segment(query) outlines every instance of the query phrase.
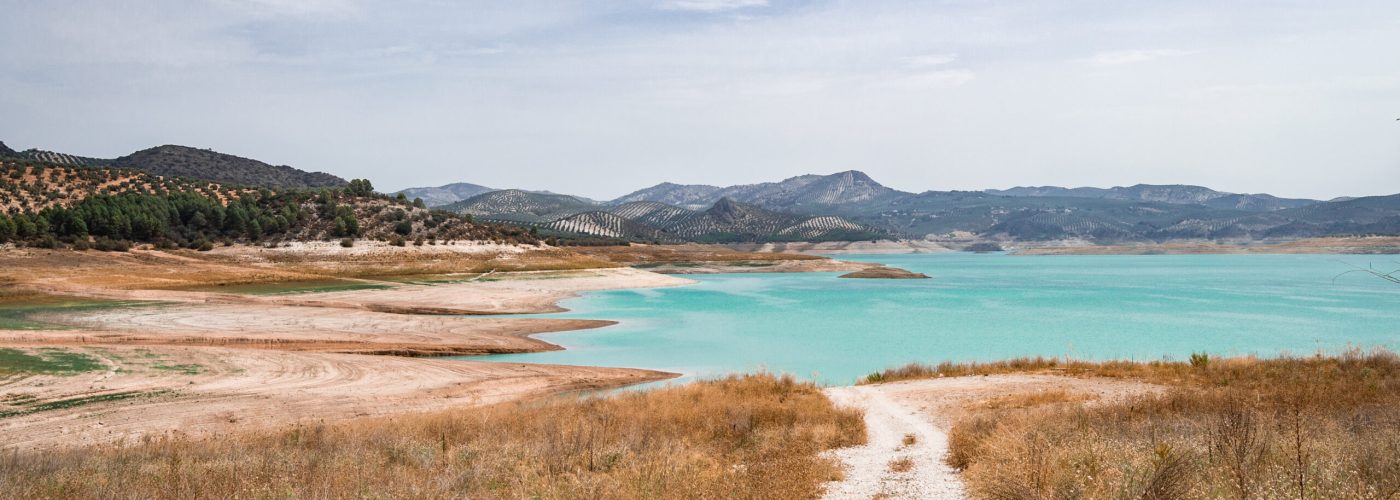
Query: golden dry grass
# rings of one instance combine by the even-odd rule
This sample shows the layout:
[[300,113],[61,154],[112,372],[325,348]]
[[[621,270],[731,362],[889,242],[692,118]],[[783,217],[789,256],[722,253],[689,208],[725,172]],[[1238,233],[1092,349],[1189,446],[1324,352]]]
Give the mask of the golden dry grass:
[[1217,360],[1199,356],[1193,363],[1092,363],[1055,360],[1016,360],[991,364],[906,367],[880,374],[889,378],[1018,371],[1054,371],[1073,375],[1129,377],[1167,385],[1168,390],[1119,401],[1086,403],[1073,394],[1036,394],[1017,396],[978,407],[955,421],[950,432],[949,464],[962,470],[970,492],[977,498],[1395,498],[1400,495],[1400,357],[1384,351],[1366,353],[1355,350],[1333,357]]
[[519,498],[810,498],[819,494],[822,482],[840,473],[834,464],[818,455],[825,449],[858,444],[866,438],[861,413],[834,407],[814,385],[764,373],[599,398],[520,403],[388,419],[375,419],[198,440],[170,438],[44,454],[0,454],[0,490],[9,496],[33,498],[420,497]]

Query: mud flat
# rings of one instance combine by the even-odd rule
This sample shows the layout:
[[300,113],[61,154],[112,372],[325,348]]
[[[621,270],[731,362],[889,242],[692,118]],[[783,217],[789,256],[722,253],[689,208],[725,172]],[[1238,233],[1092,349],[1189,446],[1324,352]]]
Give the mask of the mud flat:
[[42,356],[61,352],[91,359],[99,366],[74,373],[35,373],[0,377],[0,449],[26,450],[65,447],[174,434],[199,436],[234,431],[425,411],[535,397],[567,391],[607,388],[667,378],[672,374],[645,370],[455,361],[385,356],[203,347],[140,346],[67,347],[7,345],[3,349]]

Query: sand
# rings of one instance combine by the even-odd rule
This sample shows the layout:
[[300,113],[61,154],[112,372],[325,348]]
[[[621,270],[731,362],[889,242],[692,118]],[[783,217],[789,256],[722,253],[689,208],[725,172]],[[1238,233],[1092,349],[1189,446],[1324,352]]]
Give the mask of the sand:
[[49,402],[122,393],[136,393],[133,397],[0,418],[0,441],[5,449],[36,450],[178,434],[198,436],[243,430],[332,421],[485,404],[558,393],[562,391],[598,389],[667,378],[672,374],[643,370],[457,361],[383,356],[201,347],[139,346],[73,347],[73,351],[100,358],[108,369],[72,375],[37,375],[0,381],[0,398],[31,397]]
[[128,275],[139,284],[160,283],[162,274],[197,283],[203,270],[220,280],[260,281],[262,276],[282,277],[289,272],[257,257],[242,264],[229,258],[155,252],[122,254],[28,252],[0,256],[3,260],[33,265],[10,277],[10,287],[97,298],[161,301],[155,305],[48,312],[30,318],[71,328],[39,331],[0,331],[0,348],[57,349],[99,357],[107,369],[71,375],[20,375],[0,380],[0,412],[29,412],[0,417],[0,449],[46,449],[178,433],[195,435],[430,410],[542,396],[566,391],[608,388],[673,377],[667,373],[646,370],[474,362],[405,357],[426,355],[532,352],[559,348],[528,335],[611,325],[606,321],[484,316],[488,314],[559,311],[558,301],[588,290],[685,285],[692,281],[630,268],[475,274],[434,284],[382,282],[392,288],[337,292],[255,295],[132,286]]

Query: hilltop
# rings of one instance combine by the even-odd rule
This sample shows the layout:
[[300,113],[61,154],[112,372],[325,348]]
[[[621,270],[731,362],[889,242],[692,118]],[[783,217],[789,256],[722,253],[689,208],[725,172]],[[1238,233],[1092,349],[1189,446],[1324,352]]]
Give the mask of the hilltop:
[[433,210],[375,193],[367,180],[351,182],[348,187],[276,192],[263,188],[256,189],[110,167],[87,167],[0,160],[0,243],[11,241],[42,247],[72,246],[81,249],[95,242],[110,249],[124,249],[132,243],[150,243],[164,247],[180,246],[208,250],[214,242],[272,243],[294,241],[374,239],[403,245],[410,241],[417,245],[457,240],[532,243],[539,241],[520,228],[474,223],[471,218],[445,211]]
[[256,160],[208,150],[175,145],[165,145],[139,151],[114,159],[94,158],[37,149],[31,149],[17,152],[8,147],[0,148],[0,159],[7,158],[36,161],[56,165],[87,167],[113,167],[142,171],[161,176],[201,179],[244,186],[278,189],[334,187],[347,185],[347,180],[322,172],[308,172],[283,165],[275,166]]

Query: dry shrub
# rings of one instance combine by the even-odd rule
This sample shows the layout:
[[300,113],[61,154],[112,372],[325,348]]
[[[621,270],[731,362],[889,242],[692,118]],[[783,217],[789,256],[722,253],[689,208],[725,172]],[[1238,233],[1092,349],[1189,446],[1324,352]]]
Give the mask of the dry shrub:
[[638,498],[812,498],[837,468],[819,452],[864,441],[865,431],[860,412],[835,408],[814,385],[771,375],[751,375],[599,398],[508,404],[423,415],[300,427],[279,432],[224,436],[203,440],[164,438],[131,445],[112,445],[61,452],[0,454],[0,490],[17,497],[110,498],[303,497]]
[[907,472],[913,469],[914,463],[912,459],[907,457],[903,457],[891,461],[888,465],[889,471],[896,473],[902,473]]
[[[1105,368],[1110,374],[1134,371],[1171,389],[1121,401],[1037,406],[1004,405],[975,408],[950,429],[949,464],[963,470],[971,494],[980,498],[1394,498],[1400,494],[1400,357],[1385,351],[1366,353],[1354,350],[1335,357],[1217,360],[1204,364],[1158,365],[1132,369],[1114,365]],[[1093,366],[1079,366],[1082,374],[1093,375]]]

